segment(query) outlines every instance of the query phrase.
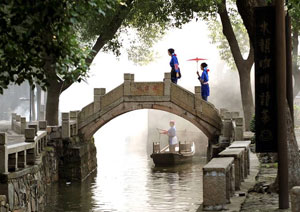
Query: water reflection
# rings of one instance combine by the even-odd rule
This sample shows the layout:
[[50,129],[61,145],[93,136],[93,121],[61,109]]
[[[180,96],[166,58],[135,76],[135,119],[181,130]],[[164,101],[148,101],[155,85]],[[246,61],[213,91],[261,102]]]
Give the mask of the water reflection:
[[160,168],[154,167],[152,160],[147,153],[147,143],[143,138],[147,137],[146,133],[135,136],[129,136],[122,133],[117,134],[112,132],[118,126],[110,126],[111,131],[105,131],[105,127],[100,134],[95,135],[97,150],[98,169],[82,183],[73,183],[69,186],[65,184],[58,184],[51,187],[48,197],[48,202],[46,212],[60,211],[71,212],[71,211],[94,212],[110,212],[114,211],[123,212],[155,212],[159,211],[166,212],[181,212],[186,211],[195,212],[202,201],[202,168],[205,163],[205,158],[194,158],[194,163],[179,166],[172,168]]

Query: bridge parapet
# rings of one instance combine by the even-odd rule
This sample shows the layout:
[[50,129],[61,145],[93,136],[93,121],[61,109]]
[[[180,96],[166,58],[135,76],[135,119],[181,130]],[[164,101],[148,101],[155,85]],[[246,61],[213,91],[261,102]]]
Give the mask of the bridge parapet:
[[61,136],[63,139],[70,138],[70,137],[78,135],[78,117],[79,111],[71,111],[68,113],[62,113],[62,131]]
[[46,121],[39,121],[38,129],[31,125],[32,128],[25,128],[24,133],[25,138],[23,142],[19,142],[10,144],[9,141],[9,135],[4,132],[0,132],[0,173],[4,173],[13,172],[23,168],[25,168],[29,165],[34,165],[36,156],[39,156],[44,149],[47,145]]
[[11,116],[12,119],[11,124],[11,130],[12,130],[17,133],[19,134],[23,134],[25,133],[26,123],[27,125],[26,120],[26,118],[25,117],[21,117],[21,116],[15,113],[12,113]]

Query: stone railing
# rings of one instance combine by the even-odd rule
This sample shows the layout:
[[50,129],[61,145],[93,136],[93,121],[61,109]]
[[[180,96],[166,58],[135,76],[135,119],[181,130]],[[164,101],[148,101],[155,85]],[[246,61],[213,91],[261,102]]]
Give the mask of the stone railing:
[[46,132],[47,125],[46,121],[39,121],[39,125],[28,125],[29,128],[25,128],[25,138],[24,142],[21,142],[9,144],[8,139],[8,135],[2,131],[0,134],[0,173],[5,173],[17,171],[26,167],[29,165],[34,165],[36,156],[39,156],[44,149],[47,145],[47,130]]
[[26,118],[16,114],[17,113],[12,113],[11,128],[13,131],[19,134],[23,134],[25,133],[26,123]]
[[230,112],[226,109],[222,108],[220,110],[221,119],[222,117],[223,126],[221,134],[222,139],[227,140],[229,143],[233,141],[239,141],[244,140],[244,126],[243,122],[244,122],[243,118],[239,116],[239,112]]
[[0,212],[9,212],[9,206],[6,195],[0,195]]
[[78,117],[79,111],[72,111],[69,113],[62,113],[62,127],[61,136],[63,139],[72,137],[78,135]]
[[241,184],[244,180],[250,173],[250,147],[251,141],[235,141],[227,148],[218,154],[218,157],[214,158],[207,164],[203,168],[203,209],[208,211],[213,210],[213,211],[225,209],[225,205],[230,202],[230,197],[232,197],[235,191],[240,189]]

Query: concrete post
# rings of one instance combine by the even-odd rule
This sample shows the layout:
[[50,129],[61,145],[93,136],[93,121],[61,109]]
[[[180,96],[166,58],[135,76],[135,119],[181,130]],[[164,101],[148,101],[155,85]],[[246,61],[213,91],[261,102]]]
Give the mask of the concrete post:
[[202,112],[202,101],[201,90],[201,86],[195,86],[194,89],[195,91],[194,108],[198,111]]
[[0,173],[7,173],[8,171],[8,163],[7,146],[7,134],[4,132],[0,132]]
[[94,113],[101,110],[101,97],[106,94],[106,89],[104,88],[94,88]]
[[35,134],[36,136],[35,132],[35,128],[26,128],[25,131],[25,142],[34,142]]
[[134,74],[131,74],[131,82],[134,82],[134,78],[135,78]]
[[18,153],[18,160],[17,162],[18,168],[25,168],[26,166],[26,150],[19,152]]
[[63,139],[71,137],[70,136],[70,114],[68,113],[62,113],[62,137]]
[[290,193],[291,201],[291,211],[294,212],[299,212],[300,210],[300,186],[296,186],[292,188]]
[[164,95],[166,96],[170,96],[171,94],[171,73],[167,72],[168,73],[164,73]]
[[129,96],[131,92],[130,93],[131,89],[132,75],[133,74],[125,73],[124,76],[124,96]]
[[21,128],[21,134],[24,134],[25,133],[26,123],[26,117],[21,117],[21,126],[20,124]]

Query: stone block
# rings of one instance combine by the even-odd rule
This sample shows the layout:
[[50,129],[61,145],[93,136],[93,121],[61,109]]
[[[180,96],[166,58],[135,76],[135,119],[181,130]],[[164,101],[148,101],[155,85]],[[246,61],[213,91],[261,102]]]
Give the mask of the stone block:
[[131,74],[129,73],[124,73],[124,81],[131,81]]
[[296,186],[292,188],[290,192],[291,200],[291,211],[294,212],[299,212],[300,210],[300,186]]
[[234,119],[239,117],[239,112],[234,111],[236,112],[231,112],[231,117]]
[[4,132],[0,132],[0,145],[6,145],[8,140],[7,139],[7,134]]
[[244,148],[236,148],[234,149],[228,148],[219,153],[220,158],[221,157],[232,157],[234,158],[235,172],[235,188],[236,190],[240,190],[240,185],[244,178],[244,161],[245,155],[244,157],[245,152]]
[[195,94],[201,94],[201,86],[195,86],[194,88]]
[[234,140],[238,141],[243,140],[244,140],[243,133],[244,135],[244,131],[242,126],[236,126],[234,130],[235,134],[234,132]]
[[227,138],[230,138],[231,137],[233,128],[232,127],[232,121],[228,119],[225,119],[223,122],[222,135]]
[[236,118],[235,119],[236,125],[239,126],[243,126],[243,118],[242,117],[238,117]]
[[35,134],[36,136],[35,132],[35,129],[33,128],[26,128],[25,131],[25,141],[28,142],[34,142]]
[[135,78],[134,74],[131,74],[131,80],[133,83]]
[[104,88],[94,88],[94,96],[97,95],[102,96],[106,94],[106,89]]
[[65,112],[60,114],[62,114],[61,118],[62,116],[62,120],[69,120],[70,118],[70,114]]
[[35,135],[36,135],[39,129],[39,128],[38,124],[30,124],[29,123],[28,128],[33,128],[35,131]]
[[39,130],[45,131],[46,129],[47,131],[47,121],[39,121],[38,124],[39,122],[38,126],[39,124]]
[[232,115],[230,111],[229,113],[228,111],[224,113],[224,120],[231,120],[232,119]]
[[224,158],[214,158],[207,164],[203,168],[203,210],[222,210],[226,204],[230,202],[230,197],[232,193],[233,188],[232,187],[232,165],[234,161],[234,157],[228,157]]
[[77,119],[78,115],[78,111],[70,111],[70,119],[74,120]]
[[225,108],[220,108],[220,113],[221,117],[223,117],[225,113],[226,112],[227,112],[229,111]]
[[21,117],[21,134],[24,134],[25,133],[26,123],[26,117]]
[[169,72],[165,73],[164,74],[164,80],[171,80],[171,73]]
[[250,174],[250,146],[251,142],[250,140],[246,141],[242,141],[244,140],[240,141],[235,141],[228,147],[232,149],[235,148],[243,148],[245,149],[244,160],[244,171],[245,169],[244,175],[245,177]]
[[16,115],[15,121],[16,120],[17,122],[21,122],[21,116],[20,115]]

